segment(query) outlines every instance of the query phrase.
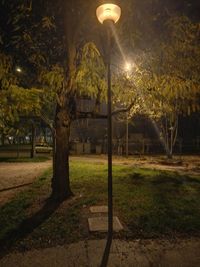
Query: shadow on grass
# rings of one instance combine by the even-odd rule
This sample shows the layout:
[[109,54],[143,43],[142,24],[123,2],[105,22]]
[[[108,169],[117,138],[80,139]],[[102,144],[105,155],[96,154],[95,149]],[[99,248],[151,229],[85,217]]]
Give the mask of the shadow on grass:
[[164,174],[165,175],[160,174],[160,175],[155,176],[152,182],[152,184],[157,185],[167,184],[171,184],[177,186],[179,186],[183,184],[184,182],[183,177],[176,176],[172,176],[174,177]]
[[129,177],[133,180],[136,181],[140,181],[144,180],[145,177],[139,173],[134,173]]
[[128,228],[131,232],[130,236],[140,238],[151,238],[163,236],[168,236],[172,237],[178,234],[182,235],[186,235],[190,234],[195,235],[200,235],[200,215],[199,211],[200,185],[200,178],[190,177],[186,175],[180,175],[176,173],[161,171],[140,170],[136,172],[129,173],[126,177],[120,177],[115,189],[120,192],[120,196],[117,197],[117,204],[121,210]]
[[187,235],[195,235],[199,233],[200,226],[199,221],[200,218],[198,212],[198,208],[190,200],[185,197],[181,196],[181,190],[179,186],[174,184],[170,187],[167,183],[165,186],[159,187],[155,186],[152,190],[152,202],[151,209],[147,210],[139,219],[138,224],[147,236],[148,237],[159,237],[161,233],[161,235],[166,235],[172,237],[178,234]]
[[186,175],[181,175],[177,173],[170,173],[163,171],[161,171],[161,172],[153,174],[152,176],[152,173],[149,177],[148,173],[141,173],[135,172],[131,174],[128,175],[129,182],[130,182],[134,184],[141,183],[152,183],[153,185],[172,184],[177,186],[185,184],[190,184],[188,183],[195,184],[200,184],[200,180],[196,178],[191,177]]
[[182,176],[178,174],[173,174],[173,176],[162,173],[164,174],[156,175],[153,181],[151,182],[154,184],[165,184],[167,183],[177,185],[177,186],[180,185],[191,183],[193,183],[200,184],[200,180],[187,176]]
[[[144,183],[145,181],[145,176],[142,175],[142,174],[134,172],[134,173],[129,174],[127,177],[126,182],[131,184],[135,184],[135,185]],[[124,181],[124,177],[123,177],[119,179],[121,183],[122,182]]]
[[17,242],[23,239],[35,229],[48,219],[60,205],[61,204],[60,202],[56,202],[49,198],[41,209],[30,217],[22,221],[18,227],[12,230],[5,235],[3,239],[0,240],[0,258],[1,258],[7,254],[12,246]]
[[0,193],[3,192],[12,190],[17,189],[23,187],[25,187],[29,185],[33,184],[33,182],[29,182],[31,183],[27,183],[15,186],[9,187],[2,189],[0,189]]

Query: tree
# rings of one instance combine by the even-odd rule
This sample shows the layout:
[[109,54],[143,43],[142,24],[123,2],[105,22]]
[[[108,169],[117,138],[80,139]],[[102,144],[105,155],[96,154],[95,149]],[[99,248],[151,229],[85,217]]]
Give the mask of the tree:
[[153,122],[157,129],[160,139],[164,146],[168,157],[171,158],[173,153],[173,148],[176,141],[178,130],[178,119],[181,114],[186,114],[190,115],[191,112],[199,111],[199,100],[200,82],[199,77],[200,63],[199,27],[199,23],[192,22],[188,17],[182,16],[170,16],[165,22],[163,30],[166,34],[160,34],[160,38],[153,42],[150,48],[138,52],[132,74],[126,77],[129,81],[133,83],[132,90],[138,94],[137,100],[140,100],[140,112],[147,114],[152,118]]
[[[54,173],[52,181],[52,197],[57,200],[61,201],[71,196],[72,192],[70,187],[69,172],[69,140],[70,128],[72,121],[80,118],[93,117],[91,118],[103,117],[97,113],[99,104],[105,97],[105,79],[104,75],[105,66],[101,56],[95,45],[91,40],[97,40],[101,35],[95,15],[96,4],[93,0],[85,2],[81,0],[67,1],[60,0],[56,1],[48,1],[39,0],[32,2],[28,0],[25,4],[15,3],[12,1],[2,1],[3,7],[6,11],[7,17],[4,16],[4,21],[8,21],[9,27],[5,31],[7,34],[7,42],[9,45],[4,49],[11,55],[14,62],[20,62],[27,70],[28,81],[22,78],[22,84],[30,89],[34,87],[42,89],[43,93],[41,97],[42,101],[41,116],[48,122],[55,136],[55,158]],[[76,99],[83,95],[90,97],[96,98],[95,104],[91,110],[86,112],[78,108]],[[144,46],[141,45],[141,19],[138,19],[138,28],[132,32],[131,37],[137,36],[136,42],[139,48],[145,50]],[[143,79],[139,78],[136,88],[143,87],[145,80],[151,83],[146,71]],[[105,40],[99,50],[105,55]],[[50,117],[46,117],[46,108],[52,111]],[[127,4],[131,6],[134,4],[130,1],[124,1],[123,5]],[[143,70],[147,70],[147,66],[143,63]],[[93,30],[98,29],[98,37]],[[129,91],[131,95],[140,95],[139,93],[133,94],[133,92]],[[131,100],[129,108],[133,106]],[[141,101],[145,101],[141,95]],[[123,9],[128,11],[128,7]],[[125,107],[121,110],[127,110]],[[113,114],[117,114],[114,110]]]
[[0,55],[0,86],[1,84],[0,91],[0,131],[3,137],[9,134],[17,132],[19,133],[20,129],[17,125],[20,121],[20,117],[22,114],[27,117],[31,114],[35,115],[39,112],[41,104],[40,105],[40,100],[39,96],[41,92],[40,90],[32,88],[33,89],[26,89],[26,90],[18,85],[18,81],[16,76],[12,74],[12,59],[8,56],[2,53]]
[[[80,117],[95,116],[95,110],[85,113],[77,108],[76,103],[76,99],[82,95],[97,96],[98,100],[96,104],[104,97],[104,89],[105,85],[104,76],[97,74],[105,67],[98,51],[92,43],[88,42],[88,29],[91,19],[97,19],[92,15],[95,9],[93,1],[88,1],[86,4],[81,1],[63,1],[34,1],[33,5],[17,4],[11,2],[2,4],[5,10],[11,9],[13,17],[8,17],[10,28],[9,51],[11,51],[13,60],[20,62],[28,69],[34,70],[32,74],[33,80],[28,82],[28,88],[35,86],[43,90],[43,94],[40,99],[44,100],[44,104],[49,101],[51,107],[55,106],[54,122],[52,126],[55,136],[56,143],[54,176],[52,182],[52,197],[57,200],[62,200],[72,195],[69,179],[69,142],[70,126],[72,121]],[[21,14],[13,14],[15,7]],[[46,111],[45,104],[41,111]],[[47,115],[42,113],[43,118]],[[91,73],[92,65],[94,69]],[[87,83],[82,81],[87,79]],[[26,85],[25,81],[21,81]]]

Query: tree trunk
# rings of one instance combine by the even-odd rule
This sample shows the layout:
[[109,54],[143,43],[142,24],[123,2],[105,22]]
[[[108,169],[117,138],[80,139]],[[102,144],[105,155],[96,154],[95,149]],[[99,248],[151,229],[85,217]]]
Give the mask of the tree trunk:
[[17,158],[19,158],[19,137],[17,135]]
[[173,157],[173,155],[170,151],[168,154],[167,152],[167,157],[168,159],[172,159]]
[[51,129],[52,137],[52,142],[53,140],[52,146],[53,144],[52,151],[52,158],[53,162],[52,163],[53,173],[53,177],[55,177],[55,169],[56,163],[55,165],[56,159],[56,141],[55,130],[53,129]]
[[168,137],[167,150],[167,157],[168,159],[172,159],[173,157],[173,132],[171,129],[170,132],[167,133]]
[[5,143],[5,137],[4,133],[2,133],[1,138],[1,142],[3,147]]
[[59,108],[57,108],[56,116],[55,120],[56,142],[55,157],[54,174],[52,180],[52,198],[57,201],[62,201],[68,198],[73,195],[73,194],[70,187],[69,172],[69,146],[70,126],[70,122],[71,122],[66,110],[59,110]]
[[35,141],[36,137],[36,128],[33,122],[32,127],[32,138],[31,142],[32,140],[31,145],[31,158],[34,158],[36,153],[35,147],[36,139]]

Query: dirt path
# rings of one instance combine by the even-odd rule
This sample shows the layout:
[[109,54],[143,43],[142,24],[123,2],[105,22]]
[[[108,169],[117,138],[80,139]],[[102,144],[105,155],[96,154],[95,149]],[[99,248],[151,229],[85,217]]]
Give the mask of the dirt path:
[[[135,167],[142,168],[161,170],[176,172],[187,175],[192,175],[200,177],[200,156],[183,156],[180,161],[180,157],[174,157],[174,159],[170,161],[166,160],[163,156],[155,156],[135,157],[131,156],[127,158],[114,156],[113,159],[113,165],[118,164],[123,165],[127,165]],[[72,160],[75,161],[95,162],[96,163],[107,163],[107,159],[105,155],[101,156],[78,156],[72,157]]]
[[33,163],[27,162],[29,163],[0,163],[0,206],[2,205],[10,199],[18,192],[31,183],[35,180],[35,178],[42,174],[45,170],[51,167],[51,161],[47,161],[45,162]]

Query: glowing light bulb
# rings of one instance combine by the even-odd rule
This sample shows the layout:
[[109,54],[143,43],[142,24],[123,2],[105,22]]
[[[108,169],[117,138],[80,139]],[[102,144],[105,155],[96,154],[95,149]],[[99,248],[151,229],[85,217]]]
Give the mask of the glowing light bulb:
[[124,70],[125,68],[125,71],[131,71],[132,67],[131,63],[127,62],[125,64]]
[[105,10],[105,16],[110,17],[111,15],[111,10],[112,9],[108,8],[106,9]]
[[16,71],[19,73],[23,72],[21,71],[23,70],[19,67],[16,67]]

